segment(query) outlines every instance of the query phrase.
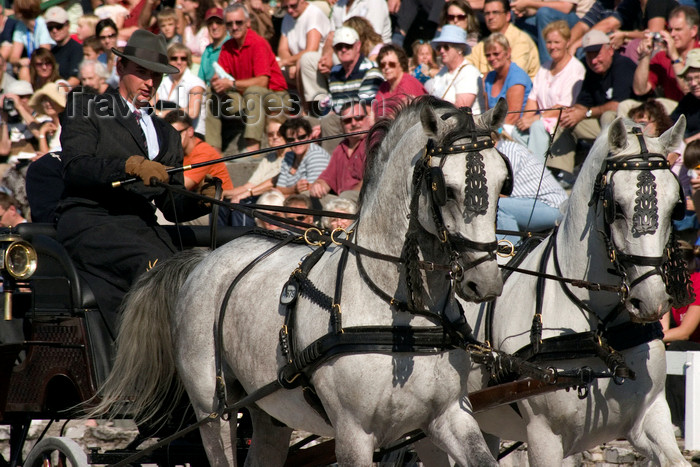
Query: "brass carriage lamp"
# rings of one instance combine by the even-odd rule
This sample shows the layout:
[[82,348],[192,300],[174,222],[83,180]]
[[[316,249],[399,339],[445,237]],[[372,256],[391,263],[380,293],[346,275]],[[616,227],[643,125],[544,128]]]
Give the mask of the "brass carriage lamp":
[[36,251],[32,245],[17,236],[9,234],[0,236],[0,252],[2,259],[2,265],[0,265],[0,270],[3,280],[4,310],[4,320],[12,320],[12,295],[16,288],[16,280],[26,280],[33,275],[37,267],[37,256]]

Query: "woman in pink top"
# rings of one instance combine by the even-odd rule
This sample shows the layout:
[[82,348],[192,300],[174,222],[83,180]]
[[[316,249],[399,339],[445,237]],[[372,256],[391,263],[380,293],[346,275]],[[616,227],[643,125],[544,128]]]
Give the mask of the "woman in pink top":
[[[568,52],[567,44],[571,36],[570,28],[565,20],[553,22],[546,26],[543,31],[547,49],[552,59],[541,66],[534,79],[532,88],[525,106],[525,112],[515,124],[516,128],[511,136],[517,141],[525,145],[535,154],[544,158],[549,147],[550,136],[555,130],[559,116],[559,110],[542,110],[538,112],[533,111],[540,109],[548,109],[573,106],[581,87],[585,73],[585,67]],[[572,166],[569,170],[568,165],[574,161],[559,161],[555,158],[547,164],[571,172]]]
[[403,48],[397,46],[393,44],[387,44],[381,48],[377,57],[377,61],[380,69],[386,81],[381,84],[376,95],[375,106],[375,115],[382,116],[391,113],[393,108],[410,98],[426,94],[427,92],[421,83],[408,73],[408,58]]

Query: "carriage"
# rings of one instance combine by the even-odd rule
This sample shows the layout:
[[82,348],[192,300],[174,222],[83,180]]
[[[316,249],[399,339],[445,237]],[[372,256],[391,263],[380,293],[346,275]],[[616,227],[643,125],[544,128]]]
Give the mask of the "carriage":
[[[23,362],[12,370],[12,377],[4,387],[0,386],[0,423],[10,423],[13,427],[13,453],[10,465],[15,465],[19,461],[19,448],[23,444],[29,420],[33,418],[65,418],[72,415],[76,404],[92,400],[99,387],[107,380],[112,354],[111,344],[116,332],[97,308],[93,297],[80,281],[74,267],[60,245],[53,238],[51,229],[40,225],[28,225],[19,227],[15,233],[22,238],[12,240],[21,245],[25,255],[24,262],[28,272],[36,261],[36,270],[30,278],[3,272],[5,283],[6,309],[10,309],[14,319],[22,319],[26,323],[24,331],[26,337],[21,345],[2,345],[3,370],[8,370],[8,374],[18,356],[23,358]],[[482,216],[485,223],[479,226],[478,231],[489,231],[483,226],[493,223],[495,215],[494,202],[498,194],[498,187],[489,187],[489,191],[484,191],[487,200],[479,198],[479,193],[451,193],[452,185],[464,185],[464,176],[459,173],[454,178],[449,172],[452,161],[461,157],[458,155],[465,152],[468,162],[473,151],[436,144],[433,147],[427,146],[423,154],[429,154],[429,151],[445,152],[438,156],[433,152],[433,159],[440,160],[439,165],[430,165],[430,161],[416,182],[416,172],[411,173],[412,167],[421,165],[415,161],[400,174],[413,183],[413,197],[410,204],[417,203],[410,211],[415,217],[404,224],[414,223],[411,228],[430,226],[427,234],[438,238],[437,244],[446,243],[459,246],[462,250],[471,250],[472,253],[454,256],[455,249],[446,257],[439,254],[436,257],[439,261],[419,260],[416,265],[422,266],[423,274],[442,265],[441,280],[422,284],[406,280],[406,287],[399,286],[393,297],[390,296],[387,305],[397,314],[396,308],[407,306],[415,308],[416,302],[421,300],[415,292],[423,286],[438,290],[453,301],[440,303],[442,315],[438,317],[441,325],[439,332],[429,331],[418,334],[404,325],[407,323],[399,321],[400,332],[383,330],[381,332],[393,332],[389,337],[380,335],[378,340],[384,339],[384,345],[375,340],[370,343],[352,342],[351,353],[338,352],[335,356],[342,355],[343,359],[351,361],[354,354],[376,358],[373,352],[380,353],[393,361],[395,383],[401,387],[410,380],[410,369],[408,378],[402,371],[415,363],[412,356],[405,359],[406,353],[416,353],[418,347],[430,348],[429,355],[449,355],[458,359],[457,368],[467,369],[470,361],[469,358],[463,359],[464,349],[470,349],[471,360],[493,364],[494,354],[500,356],[499,364],[520,370],[520,378],[483,391],[470,391],[471,407],[466,412],[468,420],[477,412],[506,406],[523,398],[538,394],[545,394],[560,388],[578,387],[580,392],[593,382],[595,372],[588,372],[586,381],[582,373],[553,372],[551,368],[545,368],[505,356],[492,347],[481,347],[470,340],[468,328],[462,318],[470,314],[450,314],[450,311],[462,309],[455,300],[487,300],[498,294],[498,285],[491,289],[481,281],[485,276],[493,277],[495,244],[482,240],[488,238],[487,234],[471,237],[475,232],[463,231],[458,236],[453,233],[455,228],[452,213],[448,211],[451,204],[456,204],[460,217],[462,216],[462,203],[450,203],[456,197],[464,201],[465,211],[471,209],[470,215],[472,221]],[[196,415],[200,425],[208,429],[218,430],[223,425],[221,419],[222,399],[219,394],[223,390],[220,384],[225,379],[221,374],[215,374],[213,388],[206,388],[202,396],[191,380],[186,392],[192,397],[200,399]],[[47,439],[39,443],[37,450],[28,456],[27,463],[43,461],[43,451],[59,451],[75,464],[83,463],[116,463],[122,461],[133,453],[108,453],[108,457],[100,457],[100,453],[91,453],[89,459],[83,457],[70,443],[60,439]],[[422,126],[427,132],[431,131],[436,141],[447,141],[450,143],[464,136],[462,132],[451,132],[443,122],[455,119],[458,121],[464,116],[449,109],[429,119],[421,109]],[[474,452],[465,452],[465,446],[450,445],[443,437],[447,435],[435,427],[425,429],[433,442],[450,453],[451,456],[461,462],[471,457],[489,463],[486,451],[479,451],[479,442],[470,443],[466,449]],[[228,380],[229,397],[236,398],[247,394],[248,403],[257,400],[251,396],[257,396],[260,399],[274,395],[272,391],[259,394],[266,386],[264,383],[270,378],[268,370],[256,379],[245,381],[245,375],[238,387]],[[210,272],[214,263],[199,267],[198,264],[207,259],[202,259],[203,254],[191,266],[176,265],[183,277],[175,281],[172,276],[161,277],[161,283],[153,283],[155,279],[148,279],[134,288],[142,290],[177,286],[178,289],[187,281],[196,279],[186,278],[192,270]],[[305,402],[312,397],[302,395],[301,400],[282,400],[282,406],[303,403],[305,407],[299,411],[307,410],[309,419],[299,422],[313,427],[316,424],[322,428],[311,432],[324,434],[329,431],[323,427],[329,425],[321,418],[319,423],[319,412],[307,408],[313,405]],[[347,321],[347,313],[341,319],[340,304],[331,307],[331,325],[323,324],[322,327],[337,326],[342,330],[340,333],[352,337],[353,331],[352,321]],[[185,232],[190,246],[209,246],[208,230],[189,227],[180,228],[179,235]],[[416,432],[414,427],[403,425],[386,432],[386,426],[376,428],[384,438],[376,443],[386,446],[406,433]],[[294,416],[279,409],[274,403],[260,406],[288,426],[294,426]],[[159,457],[158,450],[146,452],[139,462],[175,463],[172,451],[163,451],[166,457]],[[340,447],[335,447],[335,452],[340,452],[338,460],[356,459],[360,454],[352,449],[358,447],[351,442],[350,453],[342,451],[349,448],[341,443],[349,442],[336,435],[336,445],[340,442]],[[297,378],[309,377],[304,368],[296,368],[297,372],[280,376],[290,384],[290,393],[304,394],[299,386],[291,384]],[[472,121],[469,126],[470,141],[476,144],[475,149],[488,150],[487,145],[479,146],[479,142],[485,140],[484,133],[477,133]],[[205,459],[196,455],[190,447],[182,453],[184,463],[206,463]],[[307,245],[298,246],[291,258],[303,258],[312,255],[311,252],[320,249]],[[447,396],[456,397],[459,401],[466,392],[466,380],[458,374],[454,384],[461,389]],[[240,231],[218,230],[217,243],[227,243],[227,240],[240,236]],[[186,334],[196,328],[190,320],[186,327],[175,331],[192,339],[184,339],[196,346],[199,336]],[[257,423],[273,433],[280,431],[279,425],[258,415]],[[340,234],[326,236],[325,243],[339,247],[349,244]],[[256,255],[267,258],[267,249],[260,250],[256,244],[247,260],[249,265],[256,262]],[[383,291],[389,289],[377,279],[377,268],[368,269],[375,279],[374,290],[375,295],[382,295],[375,290]],[[498,172],[491,172],[500,159],[487,161],[485,157],[482,160],[481,176],[484,175],[483,162],[489,167],[486,172],[491,178]],[[210,316],[198,317],[197,320],[216,328],[218,309]],[[103,400],[96,402],[109,405],[124,399],[116,396],[108,390]],[[32,385],[36,392],[27,398],[32,400],[18,400],[26,394],[22,385]],[[151,361],[139,363],[145,365],[134,369],[142,375],[151,371]],[[297,236],[297,240],[317,244],[323,243],[319,239],[310,239],[307,236]],[[468,434],[473,433],[475,425],[467,425],[461,439],[470,439]],[[125,377],[123,368],[116,372],[118,379],[131,382],[128,375]],[[363,253],[380,250],[376,244],[369,244],[370,247],[364,247]],[[385,257],[398,257],[404,252],[383,252]],[[413,208],[423,203],[422,209],[428,214],[423,217]],[[187,299],[193,303],[200,303],[206,297],[197,296]],[[253,452],[253,455],[265,459],[270,453]],[[286,278],[280,283],[280,289],[288,291]],[[478,278],[468,275],[471,270],[476,270],[482,277]],[[207,418],[213,414],[217,415],[214,423],[207,423]],[[168,272],[168,265],[159,269],[160,272],[153,277]],[[456,410],[459,417],[466,415],[463,407]],[[336,248],[335,260],[339,259],[342,248]],[[163,392],[156,393],[161,400],[155,401],[156,404],[163,402]],[[461,286],[463,289],[457,299],[454,291]],[[238,283],[238,277],[242,277],[241,271],[232,273]],[[326,362],[314,362],[314,371]],[[488,198],[492,200],[491,211],[487,212]],[[522,375],[539,376],[539,379],[523,378]],[[607,202],[617,203],[609,193]],[[231,360],[228,364],[234,367],[241,364]],[[206,295],[217,289],[213,287],[204,291]],[[237,404],[229,404],[227,409],[237,409]],[[240,368],[237,376],[245,374],[245,368]],[[450,361],[446,368],[452,369],[455,363]],[[123,350],[128,348],[123,341],[119,348]],[[184,288],[192,290],[192,284],[188,282]],[[203,443],[211,450],[211,440]],[[54,354],[54,361],[47,358],[47,354]],[[280,345],[275,335],[274,347]],[[162,387],[170,388],[169,384],[156,384]],[[282,262],[290,263],[290,258],[283,258]],[[285,439],[285,432],[279,435],[283,442]],[[329,406],[329,400],[323,400],[323,405]],[[377,384],[376,375],[369,376]],[[668,196],[664,200],[667,205],[671,197]],[[212,394],[217,394],[212,406]],[[281,443],[285,456],[287,448]],[[197,379],[203,376],[194,371]],[[357,367],[357,359],[350,366]],[[609,221],[615,222],[615,213]],[[334,290],[326,284],[325,290]],[[358,260],[357,269],[363,268]],[[269,248],[268,241],[261,242]],[[240,319],[250,320],[250,315]],[[416,359],[420,365],[423,357]],[[207,400],[207,404],[202,405],[201,400]],[[495,177],[505,179],[504,174]],[[367,334],[366,329],[357,332]],[[222,436],[214,432],[214,438]],[[459,341],[461,345],[455,346],[454,342]],[[191,364],[202,365],[202,361]],[[444,280],[446,274],[451,280]],[[307,343],[315,342],[306,338]],[[498,116],[494,120],[498,126]],[[449,334],[449,339],[445,340],[445,335]],[[231,340],[231,335],[227,335],[227,340]],[[325,415],[333,417],[333,412]],[[466,178],[469,177],[469,164]],[[441,413],[436,415],[437,418],[443,416]],[[317,275],[314,280],[321,281]],[[119,357],[117,356],[117,366],[119,366]],[[231,254],[225,251],[221,255]],[[187,308],[187,302],[181,306]],[[159,324],[156,320],[150,324]],[[496,109],[496,114],[503,109]],[[430,303],[424,305],[429,309]],[[317,380],[316,387],[321,386]],[[262,341],[269,337],[259,338]],[[206,354],[205,359],[212,357]],[[159,369],[152,371],[157,374]],[[216,360],[222,357],[214,356]],[[137,443],[132,446],[135,450]]]

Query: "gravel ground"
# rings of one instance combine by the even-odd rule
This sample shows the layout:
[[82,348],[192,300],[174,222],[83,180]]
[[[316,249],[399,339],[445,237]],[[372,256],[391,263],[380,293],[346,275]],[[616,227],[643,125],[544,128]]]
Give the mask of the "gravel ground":
[[[60,436],[63,429],[63,435],[72,439],[85,448],[98,447],[102,450],[108,450],[122,448],[137,435],[137,431],[134,425],[128,421],[116,421],[117,426],[113,423],[101,423],[95,427],[86,425],[84,421],[74,420],[63,426],[63,423],[54,423],[48,433],[52,436]],[[644,466],[650,465],[645,458],[637,454],[626,441],[614,441],[585,452],[577,456],[577,465],[591,467]],[[527,455],[526,448],[521,447],[501,461],[501,466],[508,467],[527,467]],[[0,452],[5,459],[9,459],[9,427],[0,425]],[[29,436],[30,440],[26,445],[29,450],[45,427],[46,422],[36,421],[31,427]],[[695,466],[700,466],[700,463],[692,462],[693,457],[700,458],[700,451],[683,451],[684,455]],[[306,434],[296,432],[292,442],[303,438]],[[683,440],[678,438],[679,445],[683,450]],[[504,447],[511,444],[504,442]]]

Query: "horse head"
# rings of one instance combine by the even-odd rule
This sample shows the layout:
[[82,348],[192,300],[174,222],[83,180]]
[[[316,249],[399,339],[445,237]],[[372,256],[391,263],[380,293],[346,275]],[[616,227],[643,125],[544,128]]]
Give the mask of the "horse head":
[[685,212],[685,197],[678,181],[669,168],[666,155],[681,143],[685,127],[685,118],[681,117],[674,126],[657,139],[644,136],[640,128],[617,119],[607,129],[608,154],[603,163],[596,185],[599,206],[603,212],[598,212],[598,228],[605,239],[609,257],[613,267],[629,289],[623,304],[633,321],[646,322],[656,321],[671,308],[672,298],[666,290],[669,283],[668,264],[674,241],[672,220],[682,218]]
[[465,300],[478,302],[492,299],[501,294],[503,282],[495,258],[496,243],[495,228],[498,198],[507,180],[512,180],[509,165],[495,148],[491,135],[502,123],[506,116],[507,105],[503,98],[498,104],[475,121],[469,108],[456,109],[430,105],[423,106],[420,116],[423,129],[429,141],[423,159],[425,166],[424,182],[418,187],[414,176],[414,190],[421,188],[418,200],[417,219],[423,229],[437,237],[441,244],[451,249],[450,261],[453,266],[452,276],[455,280],[457,293]]

